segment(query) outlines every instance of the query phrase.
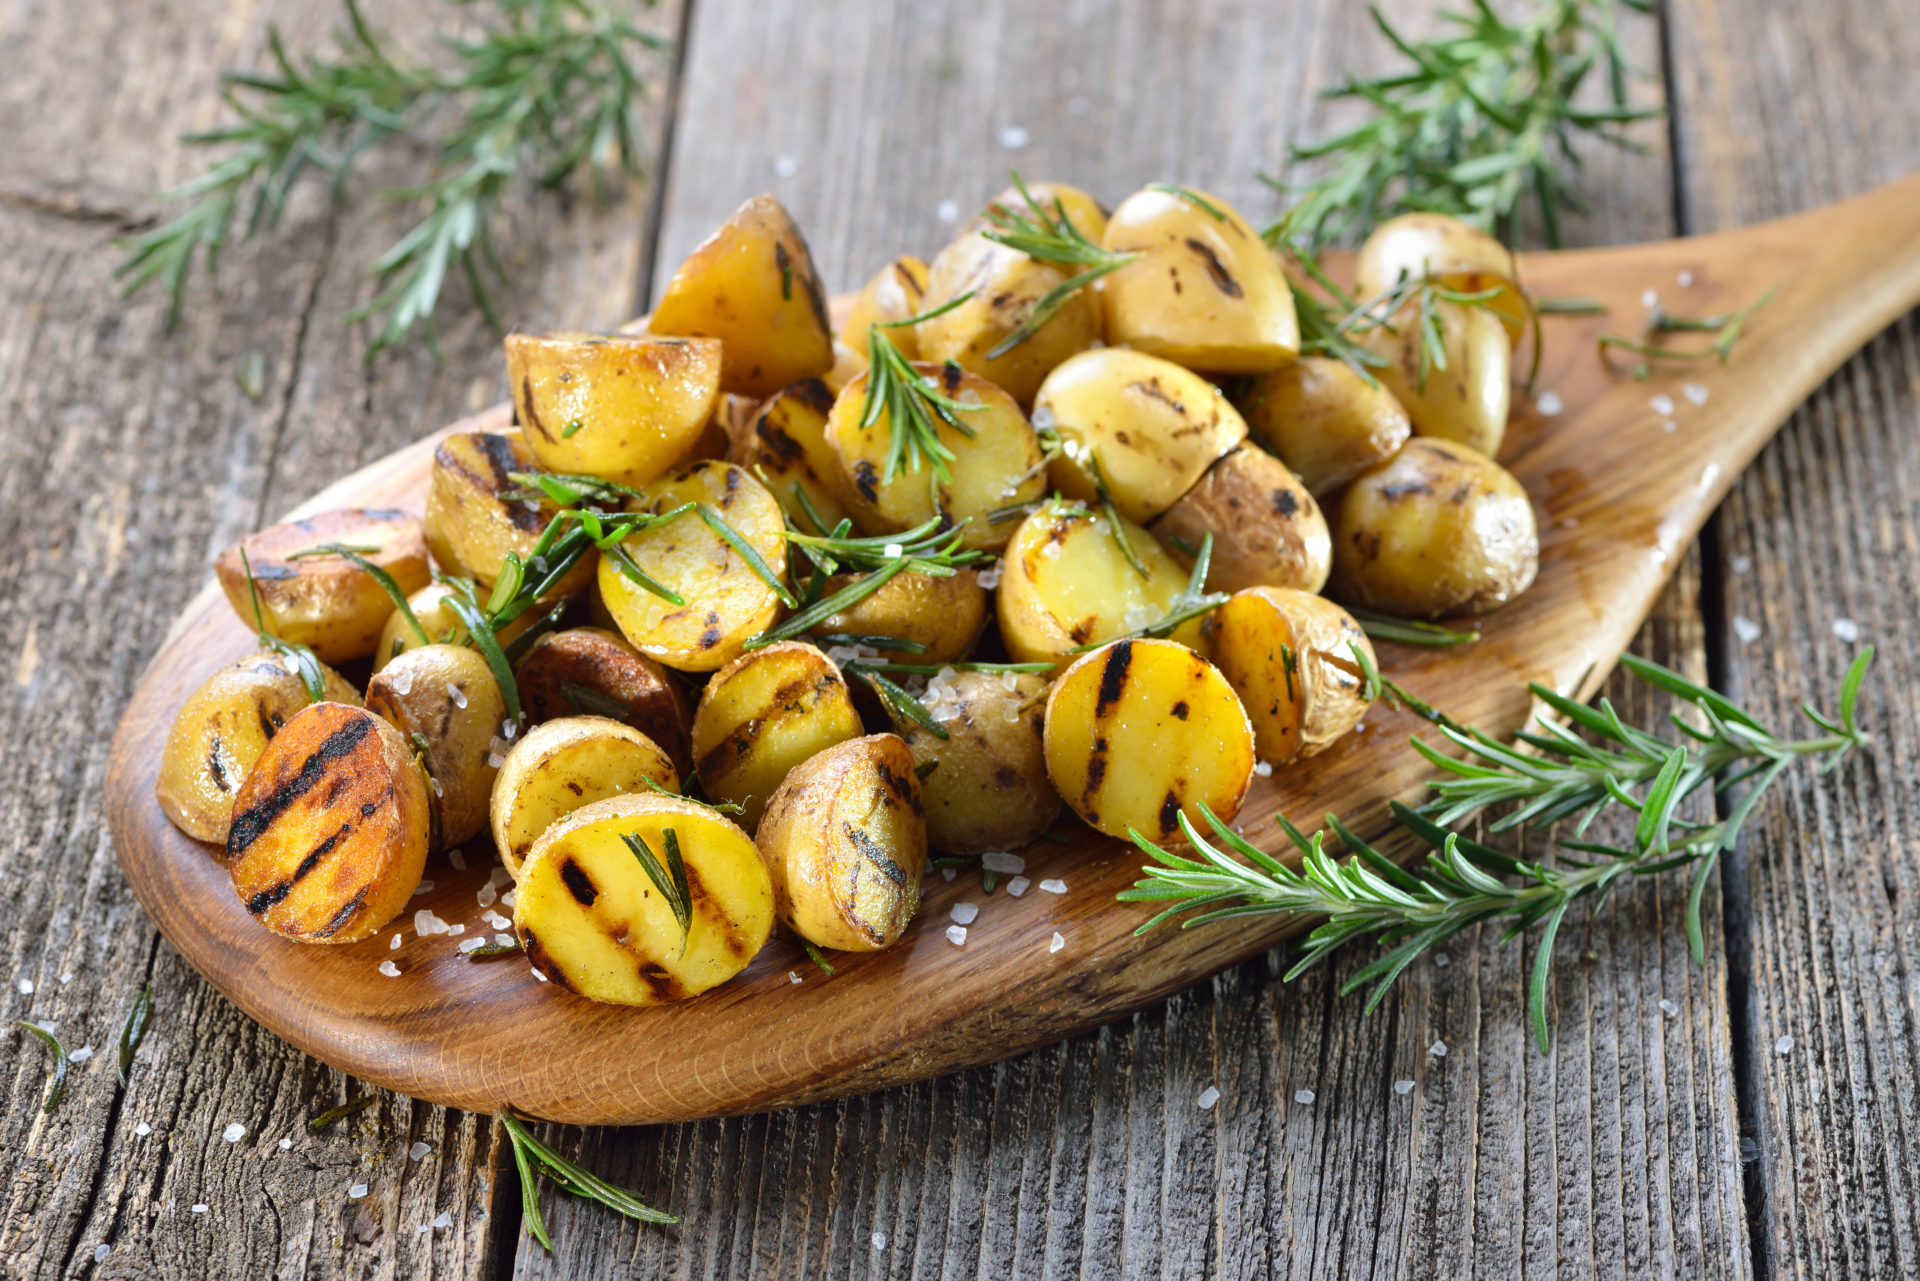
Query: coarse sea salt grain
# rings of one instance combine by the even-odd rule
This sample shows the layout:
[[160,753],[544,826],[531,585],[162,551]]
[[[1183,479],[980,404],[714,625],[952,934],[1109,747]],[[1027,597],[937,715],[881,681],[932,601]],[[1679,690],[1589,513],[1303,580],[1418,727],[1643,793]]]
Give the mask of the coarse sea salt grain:
[[511,928],[512,922],[509,918],[495,911],[490,910],[482,916],[486,923],[495,929],[504,931]]
[[942,223],[951,224],[957,220],[959,213],[959,206],[957,202],[950,199],[939,201],[936,211],[936,216]]
[[70,1062],[80,1062],[91,1058],[94,1052],[92,1046],[84,1046],[72,1052],[69,1056]]
[[1561,413],[1564,407],[1562,400],[1555,391],[1547,390],[1540,394],[1536,402],[1536,408],[1543,417],[1552,417]]
[[790,970],[788,976],[790,983],[794,985],[800,985],[803,981],[800,975],[796,972]]
[[1847,643],[1852,643],[1858,641],[1860,633],[1858,625],[1854,620],[1844,617],[1838,617],[1833,620],[1831,627],[1835,637]]
[[429,909],[418,909],[413,915],[415,934],[422,936],[434,935],[445,932],[449,924]]
[[1665,433],[1670,434],[1675,434],[1678,430],[1678,423],[1674,420],[1670,418],[1662,421],[1662,428]]
[[74,977],[73,973],[69,972],[59,976],[59,983],[63,986],[70,984]]
[[429,776],[428,781],[433,792],[436,797],[440,797],[444,796],[444,790],[443,786],[437,778]]
[[532,973],[536,980],[540,982],[545,983],[550,981],[545,974],[537,968],[533,968]]
[[1695,406],[1704,405],[1709,397],[1709,388],[1703,384],[1696,382],[1688,382],[1682,385],[1682,392],[1686,399]]
[[450,935],[459,935],[464,933],[465,928],[465,924],[453,924],[448,927],[446,932]]
[[449,691],[449,699],[456,708],[465,709],[468,705],[468,699],[463,688],[455,684]]
[[489,908],[497,901],[498,891],[491,882],[479,888],[476,892],[476,899],[479,906],[483,908]]
[[1009,895],[1016,898],[1023,896],[1031,884],[1030,879],[1024,876],[1014,876],[1007,882],[1006,889]]
[[456,871],[465,871],[467,867],[465,854],[463,849],[457,847],[448,851],[448,861]]
[[1051,938],[1048,949],[1050,954],[1056,953],[1064,948],[1065,942],[1063,935],[1059,932],[1055,931]]
[[1794,1037],[1789,1034],[1784,1034],[1777,1039],[1774,1046],[1775,1052],[1782,1055],[1788,1054],[1793,1050],[1795,1043]]
[[791,155],[784,154],[774,157],[772,163],[772,168],[775,175],[782,178],[791,177],[797,173],[799,166],[798,159]]
[[1433,1057],[1445,1057],[1449,1050],[1443,1041],[1437,1040],[1429,1048],[1428,1054]]
[[979,909],[977,904],[963,901],[953,905],[950,911],[950,918],[956,923],[963,926],[971,924],[978,917]]
[[956,946],[964,946],[967,940],[968,931],[965,927],[957,924],[947,926],[945,933],[949,941]]
[[501,768],[505,762],[505,758],[496,752],[490,753],[487,759],[487,764],[489,768],[497,770]]
[[348,1190],[348,1195],[350,1199],[355,1200],[362,1199],[368,1194],[369,1188],[367,1184],[363,1183],[357,1183],[350,1186]]
[[209,1212],[209,1206],[204,1203],[195,1203],[190,1208],[191,1212],[195,1214],[205,1214]]
[[1664,417],[1670,416],[1674,413],[1675,403],[1670,396],[1663,393],[1653,396],[1650,401],[1651,406],[1656,412]]
[[144,1137],[152,1133],[152,1127],[147,1122],[139,1122],[135,1128],[135,1134],[139,1137]]
[[225,1127],[222,1136],[227,1143],[236,1143],[246,1136],[247,1130],[243,1124],[235,1122]]
[[904,546],[899,543],[887,543],[883,549],[883,554],[888,559],[900,559],[904,554]]
[[443,1211],[432,1222],[432,1227],[436,1229],[444,1229],[450,1227],[453,1221],[450,1212]]
[[1731,566],[1736,574],[1745,574],[1751,571],[1753,567],[1752,559],[1744,555],[1737,555],[1732,559]]
[[96,1263],[104,1261],[111,1254],[111,1246],[106,1244],[101,1244],[96,1249],[93,1256]]
[[1643,293],[1641,299],[1643,306],[1650,310],[1658,305],[1658,295],[1656,290],[1652,288],[1648,288]]
[[1434,957],[1434,965],[1438,968],[1446,968],[1450,963],[1450,957],[1444,953],[1437,953]]
[[397,671],[391,671],[386,674],[389,685],[394,693],[403,697],[410,693],[413,681],[413,675],[411,667],[403,667]]
[[463,953],[470,953],[486,945],[487,939],[483,936],[477,936],[470,939],[465,940],[458,945],[458,950]]
[[876,1231],[871,1236],[871,1243],[874,1249],[884,1249],[888,1241],[887,1233],[880,1231]]
[[283,1150],[290,1150],[293,1145],[293,1140],[289,1137],[283,1137],[278,1142],[278,1146]]
[[379,973],[390,978],[397,978],[402,973],[392,960],[382,962],[378,968]]
[[1064,895],[1067,891],[1067,886],[1063,879],[1055,878],[1047,878],[1039,882],[1039,888],[1044,891],[1058,895]]
[[497,864],[489,871],[489,885],[497,889],[505,886],[512,882],[513,878],[511,872],[502,865]]
[[987,852],[980,857],[983,867],[996,872],[1015,874],[1023,872],[1025,868],[1025,861],[1022,856],[1006,852]]
[[1271,762],[1262,760],[1256,762],[1253,771],[1254,775],[1261,777],[1270,777],[1273,773],[1274,768]]
[[1220,1091],[1215,1087],[1210,1085],[1199,1094],[1196,1100],[1196,1106],[1203,1110],[1210,1110],[1217,1102],[1220,1096]]
[[432,892],[436,886],[433,880],[423,878],[416,886],[413,891],[413,896],[418,896]]
[[1742,644],[1749,644],[1758,639],[1762,634],[1762,629],[1758,623],[1742,615],[1735,615],[1732,620],[1733,630]]
[[502,894],[500,898],[500,903],[504,906],[510,908],[514,906],[517,892],[513,889],[509,889]]
[[21,995],[32,995],[35,989],[32,981],[27,979],[21,979],[18,983],[18,990]]
[[514,936],[506,933],[499,933],[494,936],[494,944],[499,947],[511,947],[515,942]]
[[1405,1095],[1410,1093],[1414,1089],[1415,1083],[1412,1079],[1399,1079],[1394,1082],[1393,1088],[1397,1095]]
[[1663,998],[1658,1003],[1659,1007],[1663,1013],[1670,1017],[1678,1016],[1680,1009],[1679,1005],[1671,1000]]
[[396,933],[392,938],[390,944],[390,950],[398,950],[402,945],[402,934]]
[[940,867],[940,871],[943,878],[946,882],[950,883],[955,880],[956,873],[956,869],[949,867]]
[[1313,1090],[1302,1090],[1296,1091],[1294,1098],[1295,1102],[1303,1105],[1311,1105],[1315,1100],[1315,1094]]
[[997,562],[993,567],[978,572],[976,577],[979,586],[986,590],[994,590],[1000,585],[1002,574],[1002,568]]
[[1017,125],[1009,125],[1001,130],[998,137],[999,145],[1005,150],[1020,150],[1028,146],[1031,140],[1030,132],[1024,127]]
[[1679,284],[1683,287],[1691,287],[1694,280],[1693,272],[1685,270],[1678,273],[1677,279]]
[[429,1144],[422,1142],[415,1142],[409,1149],[409,1159],[416,1162],[428,1155],[432,1150]]

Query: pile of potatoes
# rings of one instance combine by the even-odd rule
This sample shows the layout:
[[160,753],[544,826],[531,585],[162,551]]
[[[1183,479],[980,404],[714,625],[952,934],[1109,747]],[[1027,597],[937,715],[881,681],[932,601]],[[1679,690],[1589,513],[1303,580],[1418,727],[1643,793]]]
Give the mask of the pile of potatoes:
[[[1527,316],[1510,257],[1493,239],[1449,219],[1416,214],[1384,225],[1360,255],[1361,297],[1423,272],[1462,292],[1505,287],[1496,306],[1444,308],[1445,365],[1419,386],[1411,323],[1380,325],[1366,335],[1386,362],[1376,386],[1333,359],[1303,356],[1286,263],[1215,196],[1156,185],[1109,212],[1076,188],[1040,183],[1032,194],[1091,242],[1138,257],[1081,291],[1023,342],[997,350],[1075,268],[1039,261],[988,238],[982,218],[932,259],[889,262],[854,299],[836,333],[806,242],[777,201],[750,200],[680,267],[651,316],[617,333],[513,334],[505,342],[516,429],[446,436],[437,449],[424,513],[343,510],[253,533],[217,560],[217,576],[241,618],[326,663],[324,701],[311,702],[294,664],[266,648],[218,672],[187,701],[165,747],[156,794],[181,831],[224,848],[239,900],[269,930],[311,944],[365,940],[405,909],[431,854],[486,836],[515,881],[514,929],[540,977],[595,1000],[641,1005],[677,1000],[722,983],[752,961],[778,919],[817,947],[871,952],[900,940],[916,911],[930,850],[963,856],[1019,849],[1049,830],[1064,803],[1100,832],[1172,839],[1180,814],[1234,816],[1255,777],[1328,748],[1364,716],[1368,637],[1336,599],[1415,619],[1485,612],[1527,589],[1538,546],[1527,494],[1493,459],[1506,425],[1513,345]],[[529,556],[557,508],[513,476],[536,471],[603,478],[637,490],[629,511],[704,504],[736,538],[691,515],[639,529],[608,554],[591,553],[481,650],[465,630],[511,556]],[[908,571],[798,640],[757,640],[790,613],[805,562],[786,537],[820,521],[874,537],[937,521],[986,558],[947,577]],[[965,429],[939,424],[948,468],[887,471],[894,424],[866,416],[869,330],[956,302],[937,316],[883,332],[962,413]],[[843,670],[850,656],[931,666],[920,718],[904,717]],[[1212,537],[1204,589],[1227,599],[1161,639],[1144,634],[1184,600],[1199,548]],[[350,546],[407,595],[417,630],[371,573],[324,545]]]

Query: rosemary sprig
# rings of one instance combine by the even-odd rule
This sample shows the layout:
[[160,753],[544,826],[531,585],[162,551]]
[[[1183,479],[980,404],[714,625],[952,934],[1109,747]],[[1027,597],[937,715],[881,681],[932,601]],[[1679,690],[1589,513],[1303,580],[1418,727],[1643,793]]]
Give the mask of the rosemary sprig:
[[846,673],[863,681],[880,700],[895,721],[910,721],[942,740],[950,739],[950,731],[932,716],[931,712],[921,700],[870,665],[849,662],[844,669]]
[[443,599],[446,608],[455,615],[468,632],[469,642],[485,660],[501,692],[507,716],[516,723],[525,720],[513,667],[497,638],[493,624],[482,610],[458,594],[451,593]]
[[120,1032],[118,1043],[118,1077],[123,1089],[127,1084],[127,1076],[139,1047],[144,1038],[151,1014],[152,1000],[152,983],[146,983],[137,993]]
[[651,778],[643,775],[641,780],[652,792],[697,805],[716,813],[731,815],[738,815],[745,812],[744,806],[729,802],[705,800],[671,790],[666,788]]
[[[941,518],[933,517],[912,529],[892,534],[864,537],[850,536],[851,522],[843,520],[829,536],[814,536],[789,529],[783,534],[790,545],[799,550],[811,568],[804,595],[807,603],[796,613],[746,642],[746,649],[756,649],[803,634],[873,595],[899,574],[907,571],[942,578],[983,561],[986,553],[962,547],[962,532],[943,528]],[[828,578],[843,572],[858,572],[858,576],[831,593],[824,592]]]
[[665,865],[638,833],[622,833],[621,838],[666,901],[682,932],[681,951],[683,955],[690,934],[692,898],[675,828],[669,827],[664,830]]
[[316,655],[306,646],[285,640],[270,632],[267,628],[255,578],[252,571],[248,554],[243,543],[239,548],[256,627],[257,640],[261,647],[278,654],[293,664],[308,694],[311,704],[325,701],[326,691],[325,672]]
[[183,140],[227,150],[209,171],[161,197],[189,203],[176,218],[125,243],[129,255],[117,270],[129,294],[157,278],[169,294],[169,326],[176,322],[196,256],[211,270],[239,223],[239,240],[274,228],[296,183],[311,169],[329,176],[336,202],[344,198],[356,161],[386,141],[421,142],[437,131],[431,173],[420,186],[381,193],[424,209],[418,221],[370,267],[378,282],[376,294],[347,318],[385,317],[369,344],[368,357],[423,330],[431,341],[443,283],[452,269],[466,276],[476,301],[497,327],[486,278],[505,278],[490,236],[492,214],[523,171],[541,188],[558,187],[575,174],[586,174],[597,193],[605,181],[636,173],[644,146],[637,111],[647,88],[635,69],[635,56],[665,51],[669,43],[587,0],[495,0],[483,10],[481,33],[471,39],[444,41],[447,67],[398,58],[369,27],[355,0],[345,0],[349,27],[336,54],[294,58],[275,27],[269,29],[270,70],[225,73],[223,93],[235,122]]
[[1100,278],[1140,258],[1142,253],[1110,251],[1087,239],[1069,220],[1063,202],[1056,197],[1051,215],[1029,191],[1017,171],[1012,173],[1013,183],[1027,207],[1026,215],[997,204],[989,206],[984,216],[994,229],[982,232],[984,238],[1028,254],[1030,258],[1056,265],[1086,267],[1050,290],[1037,301],[1026,320],[986,352],[986,359],[996,359],[1033,336],[1061,310],[1072,295]]
[[515,1164],[521,1180],[524,1222],[530,1235],[551,1253],[552,1241],[540,1213],[536,1171],[569,1193],[603,1204],[629,1218],[659,1224],[679,1223],[679,1217],[650,1208],[626,1191],[604,1181],[566,1159],[536,1138],[519,1118],[504,1110],[498,1117],[512,1142]]
[[1176,197],[1198,208],[1223,224],[1228,220],[1224,211],[1191,189],[1171,183],[1157,181],[1145,184],[1145,189],[1151,190]]
[[888,417],[890,440],[881,484],[890,484],[902,471],[913,472],[926,465],[942,484],[952,479],[946,463],[956,456],[939,438],[938,426],[943,423],[971,439],[976,432],[958,416],[984,407],[955,401],[941,390],[938,377],[921,371],[903,355],[885,331],[908,327],[951,311],[972,298],[971,289],[941,305],[905,319],[868,326],[868,384],[859,428],[870,431],[883,413]]
[[1702,332],[1716,334],[1709,347],[1694,349],[1677,349],[1654,342],[1633,340],[1615,334],[1602,334],[1598,340],[1601,355],[1605,359],[1611,349],[1625,350],[1649,359],[1695,361],[1716,357],[1719,364],[1725,366],[1751,318],[1772,299],[1778,288],[1769,288],[1752,303],[1737,312],[1694,318],[1673,316],[1657,304],[1650,314],[1645,333],[1646,338],[1655,338],[1662,334],[1682,332]]
[[306,1127],[310,1133],[321,1133],[337,1122],[367,1109],[376,1103],[377,1095],[366,1095],[322,1112],[310,1118],[306,1123]]
[[371,576],[388,596],[401,616],[423,645],[433,643],[414,612],[407,597],[387,570],[366,558],[363,552],[380,550],[375,548],[359,548],[329,542],[288,555],[287,560],[307,559],[331,555],[347,560]]
[[1124,641],[1169,637],[1185,624],[1210,612],[1229,599],[1225,592],[1206,593],[1204,588],[1213,546],[1213,536],[1210,530],[1205,535],[1185,585],[1169,604],[1167,611],[1160,619],[1143,627],[1112,638],[1087,644],[1068,650],[1068,654],[1081,654]]
[[16,1019],[14,1026],[35,1036],[48,1046],[54,1057],[53,1071],[42,1109],[44,1114],[53,1114],[64,1098],[70,1066],[69,1056],[64,1046],[52,1032],[33,1022],[23,1019]]
[[1481,639],[1479,630],[1455,631],[1432,622],[1394,618],[1356,607],[1349,607],[1348,611],[1370,638],[1430,647],[1448,647],[1473,643]]
[[1086,464],[1096,491],[1096,502],[1109,527],[1111,535],[1123,558],[1142,580],[1151,576],[1137,553],[1111,494],[1095,449],[1088,447],[1086,451]]

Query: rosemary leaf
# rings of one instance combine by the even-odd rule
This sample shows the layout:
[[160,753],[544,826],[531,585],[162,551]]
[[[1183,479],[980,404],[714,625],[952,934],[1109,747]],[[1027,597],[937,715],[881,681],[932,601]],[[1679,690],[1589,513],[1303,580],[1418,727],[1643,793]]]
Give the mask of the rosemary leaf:
[[48,1046],[54,1057],[52,1077],[43,1102],[43,1114],[52,1114],[63,1100],[67,1084],[70,1062],[68,1054],[64,1046],[53,1033],[35,1023],[22,1019],[16,1019],[14,1026],[35,1036]]
[[495,635],[492,625],[482,612],[470,602],[450,593],[444,600],[444,604],[460,621],[467,630],[470,643],[486,661],[500,689],[508,717],[517,722],[525,720],[513,669]]
[[803,947],[813,964],[829,977],[833,976],[836,972],[819,948],[808,939],[801,936],[800,940]]
[[146,1032],[151,1013],[152,999],[151,983],[145,983],[136,995],[120,1032],[118,1044],[118,1077],[123,1089],[127,1084],[127,1075]]

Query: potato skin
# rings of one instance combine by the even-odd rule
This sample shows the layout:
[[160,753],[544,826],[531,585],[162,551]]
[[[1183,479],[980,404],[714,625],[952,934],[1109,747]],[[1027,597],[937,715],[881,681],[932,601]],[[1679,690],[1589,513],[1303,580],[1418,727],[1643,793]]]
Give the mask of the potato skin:
[[818,533],[827,534],[847,513],[839,462],[825,435],[836,397],[820,379],[807,379],[789,386],[760,405],[727,456],[765,484],[797,529],[815,533],[813,522],[793,490],[798,485],[827,527]]
[[966,856],[1020,849],[1051,828],[1062,803],[1048,776],[1043,745],[1044,714],[1039,704],[1048,681],[1036,674],[956,672],[941,683],[941,693],[929,692],[928,706],[950,736],[944,740],[911,721],[901,725],[900,733],[919,765],[935,762],[933,770],[920,778],[930,847],[945,853]]
[[1374,650],[1363,629],[1344,609],[1318,596],[1280,587],[1252,587],[1238,592],[1206,618],[1205,632],[1209,655],[1241,699],[1249,717],[1261,759],[1276,765],[1315,755],[1352,730],[1366,714],[1363,670],[1351,647],[1356,646],[1373,662]]
[[1491,457],[1496,455],[1504,438],[1510,408],[1512,348],[1499,316],[1485,308],[1442,302],[1436,303],[1447,367],[1430,367],[1422,388],[1416,316],[1411,305],[1395,316],[1395,333],[1382,327],[1366,333],[1363,343],[1389,362],[1375,373],[1379,380],[1405,407],[1415,434],[1461,442]]
[[1076,356],[1053,371],[1039,391],[1034,414],[1057,431],[1063,446],[1049,465],[1049,480],[1062,495],[1091,503],[1096,499],[1095,462],[1117,511],[1129,520],[1144,525],[1168,509],[1199,480],[1211,465],[1245,439],[1248,428],[1238,412],[1210,382],[1180,366],[1143,352],[1105,347]]
[[[467,635],[464,625],[445,602],[455,589],[439,582],[433,582],[408,596],[409,605],[429,640],[423,643],[397,608],[392,612],[383,628],[373,656],[373,672],[377,673],[402,653],[433,643],[465,644]],[[539,621],[542,611],[536,609],[525,612],[496,632],[496,638],[504,647]]]
[[1517,344],[1530,321],[1531,304],[1519,287],[1517,265],[1510,250],[1490,234],[1451,216],[1434,213],[1411,213],[1392,218],[1375,229],[1364,242],[1357,261],[1354,296],[1364,299],[1393,288],[1403,275],[1410,280],[1427,274],[1451,288],[1468,294],[1506,285],[1507,291],[1488,300],[1488,306],[1500,316],[1511,343]]
[[[284,665],[279,655],[264,649],[214,673],[190,696],[177,715],[161,753],[155,796],[165,814],[179,830],[198,841],[225,844],[236,795],[274,734],[310,703],[304,681]],[[360,707],[360,693],[330,668],[324,668],[325,701]]]
[[342,509],[260,530],[223,552],[215,562],[216,577],[233,608],[249,629],[256,625],[246,567],[250,564],[266,629],[274,636],[309,647],[324,664],[338,664],[371,655],[393,603],[372,576],[344,558],[332,556],[290,560],[293,555],[326,543],[377,548],[363,557],[386,571],[404,594],[417,591],[429,581],[427,550],[419,518],[398,510]]
[[646,779],[674,793],[680,790],[680,775],[661,747],[632,726],[600,716],[576,716],[547,721],[530,729],[508,752],[491,792],[489,810],[491,832],[503,864],[517,881],[537,839],[556,821],[589,804],[617,795],[650,793]]
[[1331,537],[1326,519],[1311,494],[1280,461],[1255,446],[1243,445],[1219,459],[1195,485],[1149,528],[1190,567],[1193,559],[1180,552],[1176,538],[1197,550],[1208,532],[1215,536],[1205,587],[1210,591],[1233,591],[1256,585],[1284,586],[1317,593],[1324,585],[1331,568]]
[[1190,368],[1223,374],[1261,374],[1291,362],[1299,351],[1298,317],[1278,258],[1240,214],[1208,192],[1193,193],[1224,214],[1222,219],[1176,194],[1147,188],[1128,197],[1112,214],[1102,244],[1112,252],[1140,252],[1144,256],[1101,280],[1107,342],[1156,355]]
[[516,680],[524,713],[533,724],[588,713],[614,719],[633,727],[666,752],[682,775],[692,769],[689,730],[692,709],[680,684],[667,668],[639,651],[618,633],[598,627],[577,627],[554,632],[534,642],[516,667]]
[[648,325],[655,333],[720,339],[723,349],[721,390],[762,399],[797,381],[826,374],[834,362],[827,302],[805,239],[785,209],[772,196],[763,194],[747,201],[681,264],[655,306]]
[[[903,255],[889,263],[873,276],[854,299],[838,334],[838,342],[857,353],[866,351],[870,325],[904,320],[924,310],[929,276],[929,265],[918,257]],[[890,329],[887,336],[908,360],[921,359],[914,326]]]
[[1096,830],[1124,839],[1133,831],[1163,841],[1177,834],[1180,813],[1203,825],[1202,802],[1227,821],[1239,810],[1253,775],[1255,739],[1247,714],[1225,677],[1199,654],[1176,642],[1148,639],[1116,642],[1081,657],[1056,680],[1045,707],[1044,750],[1049,776],[1067,804]]
[[[1044,181],[1027,184],[1027,192],[1048,218],[1057,221],[1063,212],[1067,220],[1080,235],[1097,245],[1103,240],[1111,214],[1096,198],[1083,189],[1068,184]],[[1009,185],[994,197],[987,208],[999,208],[1036,221],[1034,211],[1016,186]],[[968,225],[970,232],[992,226],[983,212]]]
[[561,332],[543,335],[509,334],[504,341],[516,417],[530,451],[543,469],[562,473],[593,475],[636,487],[646,484],[678,464],[698,442],[713,414],[722,374],[721,343],[711,338]]
[[1000,387],[1022,405],[1029,405],[1052,368],[1101,339],[1101,313],[1097,295],[1090,289],[1078,289],[1046,323],[1020,343],[996,357],[987,354],[1029,320],[1040,300],[1074,274],[1074,269],[1043,262],[973,231],[962,235],[936,255],[930,269],[926,306],[929,311],[971,291],[971,297],[951,310],[914,326],[920,359],[933,363],[950,360]]
[[439,644],[406,651],[373,677],[367,690],[367,707],[399,728],[420,751],[430,782],[439,848],[457,846],[486,827],[489,801],[497,770],[492,742],[499,737],[506,714],[505,701],[487,663],[475,649]]
[[424,870],[431,824],[427,778],[399,729],[368,710],[334,703],[317,703],[292,717],[265,749],[237,796],[226,847],[232,884],[245,909],[271,931],[303,943],[347,943],[369,937],[404,910]]
[[1369,383],[1342,361],[1324,356],[1304,356],[1291,365],[1255,379],[1237,401],[1253,441],[1286,463],[1318,501],[1327,502],[1364,470],[1392,457],[1413,433],[1407,411],[1386,387]]
[[795,766],[833,745],[860,736],[863,728],[839,669],[812,644],[783,642],[743,654],[714,674],[702,694],[693,719],[693,748],[699,781],[711,797],[742,806],[740,826],[754,832],[772,794]]
[[771,798],[755,839],[771,871],[777,911],[784,922],[813,944],[838,950],[878,951],[898,940],[918,908],[927,844],[923,801],[913,771],[914,755],[897,735],[883,734],[849,740],[816,755],[793,770]]
[[[878,649],[882,660],[922,664],[956,661],[971,651],[990,615],[990,598],[974,570],[961,569],[948,578],[909,572],[899,573],[851,609],[830,616],[815,629],[820,633],[882,636],[919,643],[926,649],[918,651]],[[824,591],[830,594],[854,581],[850,575],[837,575],[829,579]]]
[[1339,599],[1385,613],[1412,618],[1440,618],[1451,614],[1488,612],[1518,596],[1532,584],[1538,567],[1538,534],[1532,506],[1521,484],[1490,458],[1462,444],[1415,437],[1394,458],[1359,477],[1342,496],[1335,523],[1333,593]]
[[[428,548],[443,572],[490,585],[498,578],[508,552],[528,556],[558,508],[549,501],[508,498],[523,488],[510,475],[539,469],[521,433],[472,432],[449,435],[436,446],[423,527]],[[562,596],[576,595],[593,576],[592,556],[585,557],[554,594]]]

